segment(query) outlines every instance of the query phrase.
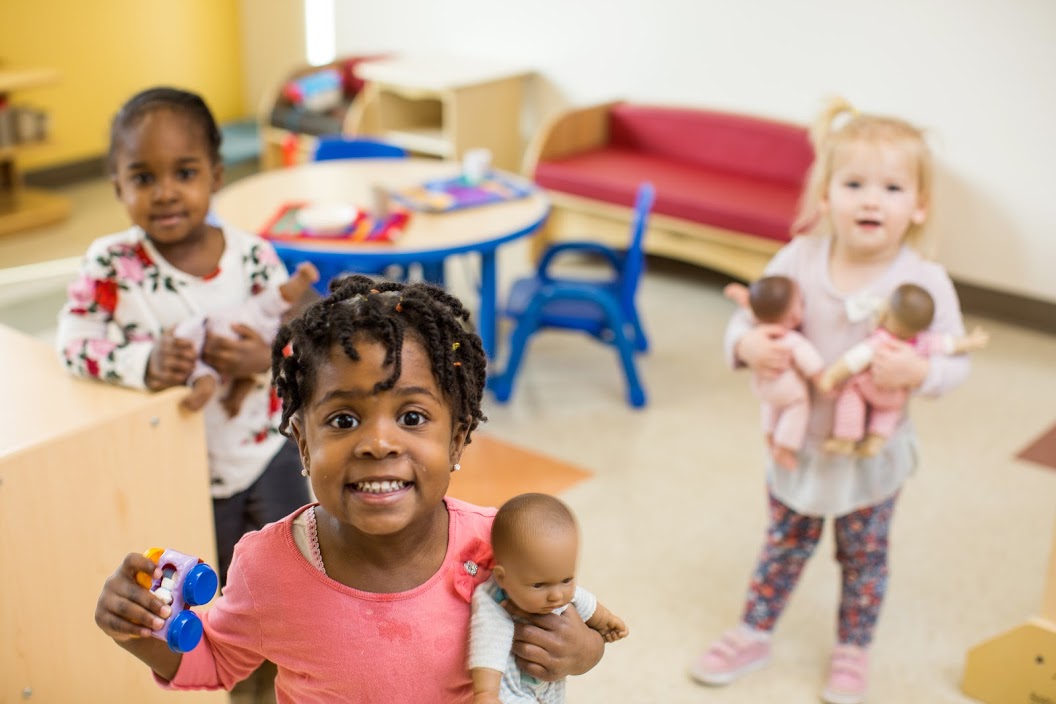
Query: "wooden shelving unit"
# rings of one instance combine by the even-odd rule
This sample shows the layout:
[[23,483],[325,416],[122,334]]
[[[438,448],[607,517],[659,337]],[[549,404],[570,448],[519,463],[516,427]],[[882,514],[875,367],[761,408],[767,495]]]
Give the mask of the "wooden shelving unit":
[[[35,148],[39,143],[0,145],[0,236],[59,221],[67,217],[72,209],[68,199],[45,191],[26,187],[17,163],[17,158],[23,150]],[[45,69],[0,69],[0,98],[10,106],[10,96],[13,92],[54,83],[58,80],[57,72]]]
[[348,134],[373,135],[401,146],[414,153],[447,159],[460,159],[468,149],[487,148],[492,152],[492,162],[496,167],[519,172],[522,152],[520,125],[524,79],[530,75],[529,71],[511,68],[498,68],[488,62],[462,58],[402,56],[365,62],[357,71],[367,83],[363,102],[359,110],[350,111],[346,119],[344,132]]

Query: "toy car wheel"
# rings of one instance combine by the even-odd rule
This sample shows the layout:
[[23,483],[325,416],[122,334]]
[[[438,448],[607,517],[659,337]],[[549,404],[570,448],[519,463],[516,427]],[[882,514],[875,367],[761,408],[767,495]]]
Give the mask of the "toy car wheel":
[[178,653],[185,653],[194,649],[200,641],[203,631],[202,623],[198,616],[191,611],[185,609],[174,616],[169,625],[166,640],[171,650]]
[[184,581],[183,590],[183,600],[189,606],[198,606],[208,603],[216,593],[218,585],[218,578],[216,573],[210,566],[203,563],[199,563],[193,566],[188,572]]

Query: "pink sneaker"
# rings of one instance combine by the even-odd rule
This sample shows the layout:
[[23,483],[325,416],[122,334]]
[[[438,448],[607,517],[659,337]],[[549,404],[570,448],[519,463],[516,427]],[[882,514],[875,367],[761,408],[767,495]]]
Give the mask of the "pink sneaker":
[[764,667],[770,661],[771,647],[769,638],[757,638],[746,632],[744,628],[738,627],[726,632],[708,647],[691,666],[690,673],[694,680],[706,685],[719,686],[728,684],[740,676]]
[[863,704],[867,693],[868,651],[860,647],[851,645],[838,645],[832,653],[828,680],[822,693],[822,700],[828,704]]

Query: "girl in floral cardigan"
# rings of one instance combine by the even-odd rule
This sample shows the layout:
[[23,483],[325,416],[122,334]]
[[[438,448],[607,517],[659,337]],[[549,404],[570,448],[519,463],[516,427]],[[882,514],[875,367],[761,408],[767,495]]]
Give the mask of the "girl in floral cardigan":
[[[156,390],[186,383],[198,357],[190,341],[173,336],[172,329],[183,320],[242,304],[266,287],[278,286],[289,277],[270,245],[252,234],[213,224],[208,219],[211,197],[221,183],[220,134],[212,114],[200,96],[168,88],[153,88],[135,95],[120,110],[112,123],[109,165],[116,195],[127,211],[133,227],[92,242],[60,316],[57,343],[62,362],[73,374],[127,387]],[[221,581],[225,579],[235,544],[243,534],[282,517],[309,500],[296,449],[277,430],[280,407],[267,375],[270,342],[248,326],[236,326],[237,340],[214,337],[206,341],[204,361],[214,367],[227,382],[204,408]],[[234,379],[256,379],[237,414],[231,418],[221,405]]]

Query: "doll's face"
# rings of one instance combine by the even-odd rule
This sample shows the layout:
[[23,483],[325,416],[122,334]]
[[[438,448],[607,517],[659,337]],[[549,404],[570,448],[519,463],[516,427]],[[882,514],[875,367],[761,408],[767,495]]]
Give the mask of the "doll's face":
[[503,556],[494,572],[496,581],[506,592],[511,601],[524,611],[535,614],[547,614],[571,602],[575,591],[575,572],[578,549],[578,537],[575,531],[569,530],[549,535],[538,536],[525,541],[529,545],[517,551],[509,550],[512,554]]

